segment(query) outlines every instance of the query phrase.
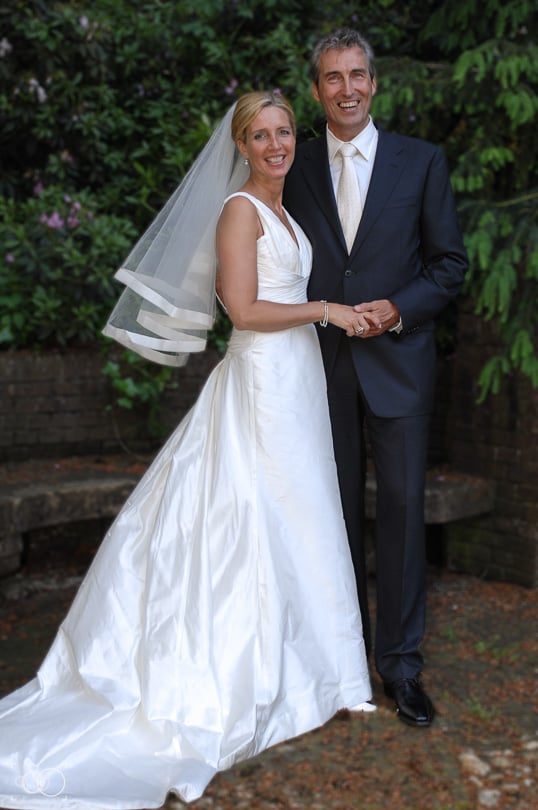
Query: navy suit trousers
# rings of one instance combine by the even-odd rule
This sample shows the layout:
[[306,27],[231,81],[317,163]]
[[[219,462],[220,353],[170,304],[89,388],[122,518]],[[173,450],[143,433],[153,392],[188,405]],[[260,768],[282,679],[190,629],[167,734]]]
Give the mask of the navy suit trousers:
[[375,469],[377,488],[375,543],[377,595],[376,626],[374,649],[376,667],[382,679],[389,682],[404,677],[417,677],[424,663],[418,647],[423,639],[425,620],[426,576],[424,521],[424,492],[429,423],[429,414],[398,418],[377,417],[369,409],[361,390],[351,356],[350,341],[361,339],[348,337],[342,333],[338,354],[328,380],[328,394],[334,445],[344,514],[356,576],[366,647],[370,652],[372,641],[368,604],[365,546],[364,489],[367,459],[366,447],[369,443]]

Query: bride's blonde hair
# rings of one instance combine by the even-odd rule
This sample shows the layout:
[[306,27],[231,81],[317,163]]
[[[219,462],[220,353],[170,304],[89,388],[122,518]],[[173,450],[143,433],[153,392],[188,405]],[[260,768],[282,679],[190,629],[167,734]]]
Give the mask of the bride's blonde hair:
[[289,101],[281,94],[268,91],[253,91],[243,95],[237,100],[231,126],[231,134],[234,141],[240,140],[244,142],[246,139],[246,132],[249,126],[259,113],[266,107],[273,106],[284,111],[288,117],[292,131],[295,137],[296,131],[296,124],[294,111]]

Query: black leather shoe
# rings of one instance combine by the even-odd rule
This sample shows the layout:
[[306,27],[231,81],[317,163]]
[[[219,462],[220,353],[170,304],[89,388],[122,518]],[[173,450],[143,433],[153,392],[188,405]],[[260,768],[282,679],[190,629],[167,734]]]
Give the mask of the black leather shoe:
[[384,682],[384,693],[395,700],[398,716],[402,721],[410,725],[420,727],[429,727],[434,717],[435,711],[432,702],[423,689],[418,679],[404,678],[388,683]]

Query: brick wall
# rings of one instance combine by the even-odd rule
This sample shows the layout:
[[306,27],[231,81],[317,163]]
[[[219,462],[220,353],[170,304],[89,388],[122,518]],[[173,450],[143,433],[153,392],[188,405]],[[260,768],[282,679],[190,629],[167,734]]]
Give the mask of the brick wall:
[[496,494],[494,511],[490,515],[445,527],[447,563],[451,568],[490,578],[509,581],[533,587],[538,585],[538,392],[523,375],[514,375],[508,379],[498,395],[490,395],[484,403],[477,405],[478,388],[476,382],[480,368],[491,354],[495,341],[490,325],[475,317],[469,304],[462,304],[458,327],[458,348],[450,367],[450,400],[446,414],[445,438],[448,460],[454,468],[494,481]]
[[[115,407],[110,413],[105,409],[113,399],[109,381],[101,372],[104,361],[99,352],[89,349],[42,351],[0,351],[0,457],[4,462],[34,458],[119,452],[125,445],[137,452],[153,451],[163,440],[152,436],[148,428],[147,417],[143,410],[129,411]],[[176,371],[174,377],[178,388],[163,394],[162,422],[164,436],[169,433],[192,404],[206,377],[220,357],[214,350],[192,356],[186,366]]]
[[[490,328],[463,307],[458,327],[459,345],[457,353],[439,362],[436,411],[433,417],[430,454],[431,462],[449,462],[453,469],[492,480],[496,488],[495,510],[488,516],[445,525],[443,529],[446,562],[452,569],[538,587],[538,514],[536,481],[538,477],[538,393],[525,378],[513,377],[500,394],[476,406],[478,372],[490,353],[493,340]],[[109,414],[105,409],[111,398],[108,380],[101,373],[103,358],[92,350],[38,352],[0,352],[0,457],[7,461],[121,451],[124,445],[134,451],[152,452],[164,441],[151,436],[144,414],[117,410]],[[193,356],[185,367],[174,372],[179,387],[163,396],[163,430],[166,437],[193,403],[208,374],[220,357],[212,350]]]

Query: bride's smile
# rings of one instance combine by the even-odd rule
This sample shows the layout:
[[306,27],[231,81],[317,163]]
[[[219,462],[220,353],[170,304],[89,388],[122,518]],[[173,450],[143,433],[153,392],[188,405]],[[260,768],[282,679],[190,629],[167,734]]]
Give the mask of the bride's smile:
[[238,142],[238,147],[243,155],[249,162],[252,181],[257,182],[271,182],[276,179],[283,181],[293,161],[295,150],[295,136],[290,126],[290,122],[285,112],[277,107],[266,107],[256,117],[247,129],[244,141]]

